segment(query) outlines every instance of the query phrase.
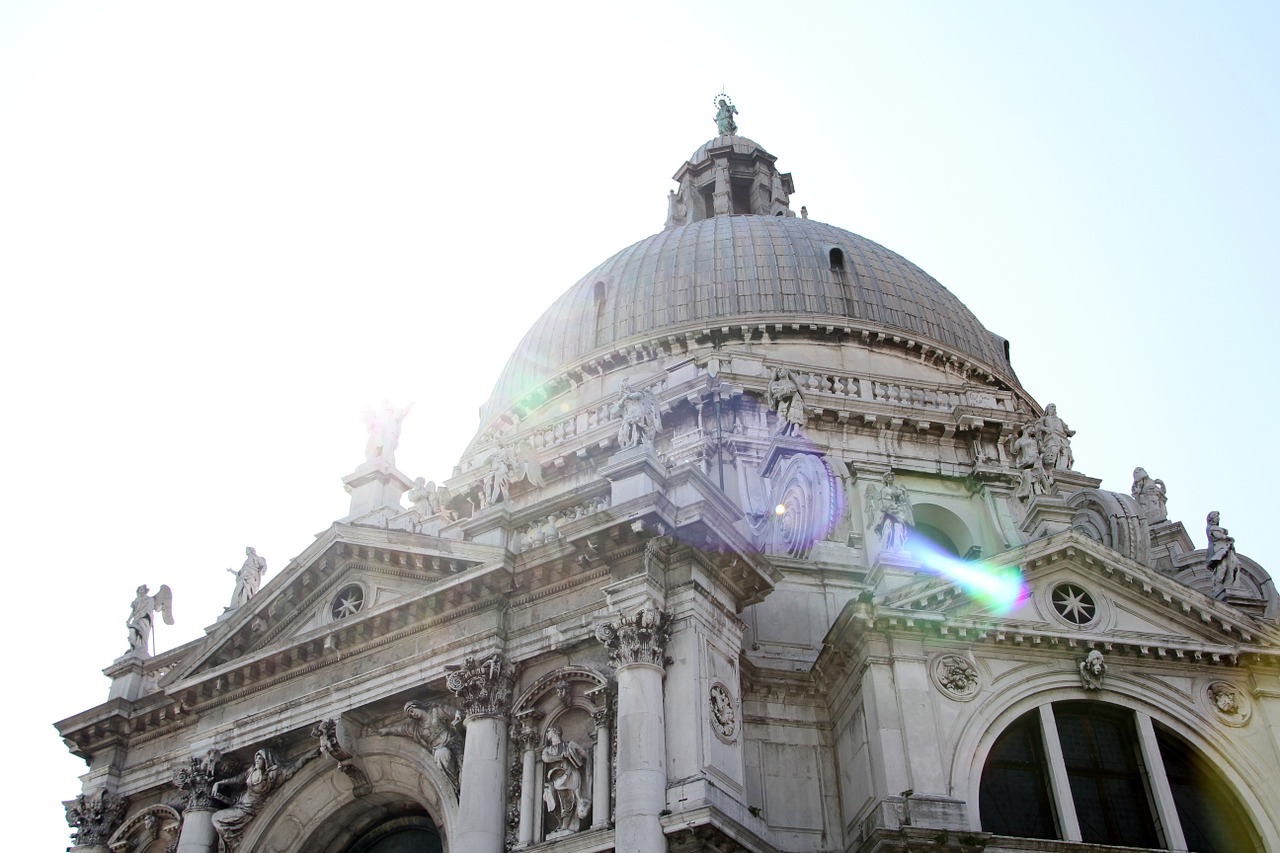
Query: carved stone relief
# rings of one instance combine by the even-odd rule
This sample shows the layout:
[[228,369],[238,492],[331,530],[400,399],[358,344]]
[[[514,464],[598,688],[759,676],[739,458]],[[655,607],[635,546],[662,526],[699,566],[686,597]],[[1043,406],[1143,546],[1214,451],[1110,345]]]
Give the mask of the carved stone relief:
[[1084,659],[1079,662],[1078,667],[1082,687],[1086,690],[1100,690],[1103,685],[1103,681],[1107,673],[1107,665],[1104,657],[1100,651],[1095,649],[1089,651]]
[[737,728],[736,709],[733,697],[727,686],[720,682],[712,683],[709,692],[709,700],[712,729],[718,738],[727,743],[732,743],[736,740]]
[[665,647],[670,635],[671,616],[651,606],[638,610],[632,617],[622,616],[615,622],[602,623],[596,630],[596,638],[610,650],[610,659],[619,667],[634,663],[647,663],[663,667],[670,661],[665,655]]
[[360,797],[368,795],[373,789],[368,777],[355,760],[355,756],[344,748],[339,741],[337,721],[333,719],[326,719],[316,723],[311,732],[312,736],[318,738],[320,751],[338,763],[340,770],[349,778],[353,786],[353,796]]
[[405,721],[378,731],[378,736],[398,736],[410,738],[429,751],[437,765],[457,792],[459,788],[460,772],[464,756],[464,738],[462,732],[462,714],[460,710],[440,703],[411,700],[404,705]]
[[934,660],[931,669],[931,674],[935,684],[942,693],[952,699],[962,701],[970,700],[977,695],[981,682],[978,671],[970,661],[957,654],[942,654]]
[[72,829],[71,837],[73,846],[96,846],[105,845],[124,817],[127,807],[127,800],[105,789],[94,795],[79,794],[75,799],[63,802],[67,823]]
[[[272,794],[295,775],[306,763],[319,756],[321,749],[315,748],[291,763],[283,763],[271,749],[261,748],[255,753],[250,767],[238,775],[215,782],[210,791],[214,799],[231,803],[228,807],[215,812],[212,817],[213,826],[222,842],[224,853],[236,853],[244,833],[252,821],[261,811]],[[230,795],[227,790],[238,792]]]
[[1233,684],[1223,681],[1211,681],[1205,689],[1205,699],[1214,710],[1219,721],[1230,726],[1242,726],[1248,723],[1251,717],[1251,706],[1247,693]]
[[128,818],[111,837],[106,846],[114,853],[132,853],[145,850],[157,841],[168,842],[167,849],[176,849],[182,818],[181,814],[169,805],[157,804],[145,808]]

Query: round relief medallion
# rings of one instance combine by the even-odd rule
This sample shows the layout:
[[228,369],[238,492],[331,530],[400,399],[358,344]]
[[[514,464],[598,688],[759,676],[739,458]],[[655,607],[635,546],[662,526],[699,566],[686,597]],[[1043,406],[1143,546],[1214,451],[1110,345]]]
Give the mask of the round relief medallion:
[[1251,706],[1247,695],[1244,690],[1228,682],[1222,681],[1212,681],[1205,688],[1205,699],[1214,710],[1216,718],[1225,725],[1238,726],[1246,725],[1251,716]]
[[365,607],[365,593],[363,587],[358,584],[349,584],[341,589],[331,603],[330,612],[333,619],[342,619],[360,612]]
[[943,654],[935,659],[931,668],[931,673],[936,686],[948,697],[956,700],[965,701],[971,699],[977,694],[980,684],[980,677],[976,668],[968,659],[956,654]]
[[717,682],[711,686],[709,693],[709,699],[712,728],[718,738],[727,743],[733,742],[736,734],[736,712],[732,696],[727,687],[723,683]]

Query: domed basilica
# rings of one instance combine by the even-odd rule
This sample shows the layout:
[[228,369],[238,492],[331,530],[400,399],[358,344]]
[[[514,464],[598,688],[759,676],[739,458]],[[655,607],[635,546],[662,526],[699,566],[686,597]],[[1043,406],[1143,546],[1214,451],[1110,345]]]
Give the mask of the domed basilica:
[[538,847],[585,853],[897,851],[1280,850],[1280,679],[1276,589],[1264,569],[1239,552],[1216,512],[1189,529],[1166,515],[1164,483],[1138,468],[1129,494],[1106,491],[1073,461],[1070,413],[1036,401],[1019,383],[1005,342],[933,277],[891,250],[793,209],[794,180],[761,145],[737,133],[732,102],[720,97],[717,135],[676,170],[663,230],[611,256],[570,288],[530,327],[497,382],[453,477],[439,484],[401,473],[394,458],[405,410],[371,412],[366,459],[344,478],[351,508],[263,586],[264,562],[249,548],[229,608],[203,638],[157,655],[148,650],[153,621],[171,617],[171,591],[139,588],[129,619],[129,650],[106,669],[113,682],[106,702],[56,724],[71,750],[89,764],[80,796],[66,803],[74,850],[199,853],[494,853]]

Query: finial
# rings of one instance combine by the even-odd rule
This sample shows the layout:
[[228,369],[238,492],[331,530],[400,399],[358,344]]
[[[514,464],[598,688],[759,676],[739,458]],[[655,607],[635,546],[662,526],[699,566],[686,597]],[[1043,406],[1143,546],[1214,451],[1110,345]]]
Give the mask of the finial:
[[738,126],[732,117],[739,112],[729,96],[723,92],[714,97],[713,102],[717,109],[715,120],[720,136],[737,134]]

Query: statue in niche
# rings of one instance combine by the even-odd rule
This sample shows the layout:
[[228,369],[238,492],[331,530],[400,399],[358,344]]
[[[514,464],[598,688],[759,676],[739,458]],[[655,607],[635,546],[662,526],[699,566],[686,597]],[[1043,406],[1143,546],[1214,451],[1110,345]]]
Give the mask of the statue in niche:
[[776,432],[781,435],[797,435],[805,424],[805,403],[798,384],[790,371],[784,368],[775,368],[773,378],[767,386],[766,405],[777,414]]
[[726,94],[716,98],[717,113],[714,120],[717,126],[718,134],[722,136],[737,134],[738,127],[733,117],[738,111]]
[[481,507],[485,508],[500,502],[510,501],[510,486],[513,481],[526,480],[536,487],[542,487],[544,482],[541,476],[541,466],[533,449],[529,444],[523,442],[518,445],[508,445],[496,448],[489,458],[489,470],[483,480],[481,495]]
[[1032,423],[1022,427],[1012,446],[1015,465],[1021,472],[1018,486],[1015,492],[1015,497],[1026,500],[1033,496],[1046,494],[1053,483],[1051,474],[1046,470],[1039,442],[1036,438]]
[[884,550],[897,551],[905,547],[909,528],[914,526],[914,517],[907,490],[895,484],[893,472],[889,471],[882,477],[882,486],[868,485],[864,497],[864,502],[868,525],[873,525],[874,532],[880,537]]
[[[212,824],[222,842],[224,853],[235,853],[245,829],[262,808],[272,793],[291,778],[307,763],[320,755],[321,749],[316,747],[291,764],[282,764],[271,750],[264,748],[256,752],[251,766],[235,776],[213,783],[211,795],[218,800],[232,803],[229,807],[215,812],[212,816]],[[235,800],[221,793],[224,787],[244,789]]]
[[1239,563],[1235,548],[1235,539],[1229,535],[1226,528],[1220,526],[1220,513],[1216,511],[1208,512],[1206,533],[1208,539],[1207,558],[1207,568],[1213,573],[1217,597],[1221,598],[1225,597],[1226,592],[1237,585],[1239,570]]
[[397,409],[388,401],[384,400],[383,410],[379,412],[368,408],[365,413],[365,426],[369,433],[366,449],[366,461],[373,461],[381,458],[394,465],[394,453],[397,448],[403,420],[412,408],[412,403],[402,409]]
[[149,644],[153,628],[155,613],[160,613],[167,625],[174,625],[172,609],[172,593],[168,585],[162,585],[154,596],[148,594],[150,589],[145,585],[140,585],[131,607],[131,612],[127,620],[129,652],[144,655],[149,654]]
[[231,602],[228,609],[235,609],[248,602],[258,591],[267,567],[265,559],[259,556],[253,547],[246,547],[246,558],[240,569],[236,570],[228,568],[227,571],[236,576],[236,581]]
[[1078,665],[1082,687],[1087,690],[1100,690],[1107,671],[1107,665],[1101,652],[1094,649],[1088,652],[1086,656]]
[[590,800],[584,796],[584,769],[587,759],[587,752],[575,742],[564,739],[562,729],[554,724],[546,731],[546,745],[542,752],[542,760],[546,768],[546,780],[543,792],[543,799],[548,812],[556,816],[557,824],[555,834],[565,834],[577,832],[590,811]]
[[462,714],[460,710],[437,703],[428,703],[412,700],[403,705],[406,721],[378,731],[379,736],[399,736],[411,738],[429,751],[439,768],[457,791],[460,783],[460,769],[463,751]]
[[1167,521],[1167,491],[1164,481],[1151,478],[1143,467],[1136,467],[1133,472],[1133,483],[1131,489],[1131,495],[1136,501],[1149,524],[1155,524]]
[[1056,404],[1047,404],[1044,415],[1034,422],[1034,430],[1039,441],[1044,464],[1049,468],[1057,470],[1068,470],[1072,468],[1074,460],[1070,446],[1070,437],[1075,434],[1057,414]]
[[642,445],[652,448],[656,432],[662,428],[660,408],[656,395],[647,389],[636,389],[631,386],[629,381],[624,379],[620,387],[617,407],[622,421],[618,434],[618,442],[621,449],[627,449]]

